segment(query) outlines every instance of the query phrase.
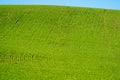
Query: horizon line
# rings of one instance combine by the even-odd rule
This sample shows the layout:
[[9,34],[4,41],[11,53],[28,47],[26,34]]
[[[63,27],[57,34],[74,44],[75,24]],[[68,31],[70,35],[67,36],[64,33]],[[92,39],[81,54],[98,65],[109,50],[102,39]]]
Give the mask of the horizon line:
[[22,3],[18,4],[14,3],[16,4],[12,3],[14,4],[8,4],[4,3],[6,4],[0,4],[1,5],[36,5],[37,7],[37,5],[41,6],[39,5],[44,6],[59,6],[72,7],[76,7],[89,8],[101,9],[114,10],[119,10],[120,12],[120,9],[110,8],[98,7],[93,7],[87,6],[83,6],[71,5],[62,5],[50,4],[40,4],[34,3],[30,4],[26,3],[20,4]]

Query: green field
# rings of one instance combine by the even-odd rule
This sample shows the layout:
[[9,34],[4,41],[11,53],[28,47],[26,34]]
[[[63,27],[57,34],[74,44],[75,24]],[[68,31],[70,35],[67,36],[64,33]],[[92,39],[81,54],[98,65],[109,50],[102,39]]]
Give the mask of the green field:
[[59,6],[48,6],[40,5],[42,6],[28,5],[0,5],[0,80],[120,80],[120,10],[113,10],[90,8]]

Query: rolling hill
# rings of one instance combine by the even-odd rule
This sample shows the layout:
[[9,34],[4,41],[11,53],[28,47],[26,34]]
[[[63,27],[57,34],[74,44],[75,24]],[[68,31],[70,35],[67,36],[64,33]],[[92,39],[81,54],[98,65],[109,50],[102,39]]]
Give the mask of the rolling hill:
[[112,10],[92,8],[74,7],[60,6],[28,5],[0,5],[0,80],[120,80],[120,23],[120,10]]

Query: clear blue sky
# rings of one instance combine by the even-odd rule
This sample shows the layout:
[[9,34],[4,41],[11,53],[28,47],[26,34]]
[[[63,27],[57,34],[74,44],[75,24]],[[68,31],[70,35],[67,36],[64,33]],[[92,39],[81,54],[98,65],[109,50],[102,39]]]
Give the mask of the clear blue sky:
[[58,5],[73,6],[79,6],[86,7],[101,8],[115,9],[119,9],[120,11],[120,0],[0,0],[0,4],[39,4],[54,5]]

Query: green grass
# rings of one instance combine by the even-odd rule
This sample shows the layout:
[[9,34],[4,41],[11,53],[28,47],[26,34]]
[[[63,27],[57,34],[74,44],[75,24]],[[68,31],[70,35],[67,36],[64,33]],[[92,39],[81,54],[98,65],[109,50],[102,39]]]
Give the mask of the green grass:
[[87,8],[72,7],[54,6],[37,6],[27,5],[29,6],[23,5],[19,6],[11,5],[1,5],[0,8],[0,80],[120,80],[120,11],[114,10],[99,9]]

